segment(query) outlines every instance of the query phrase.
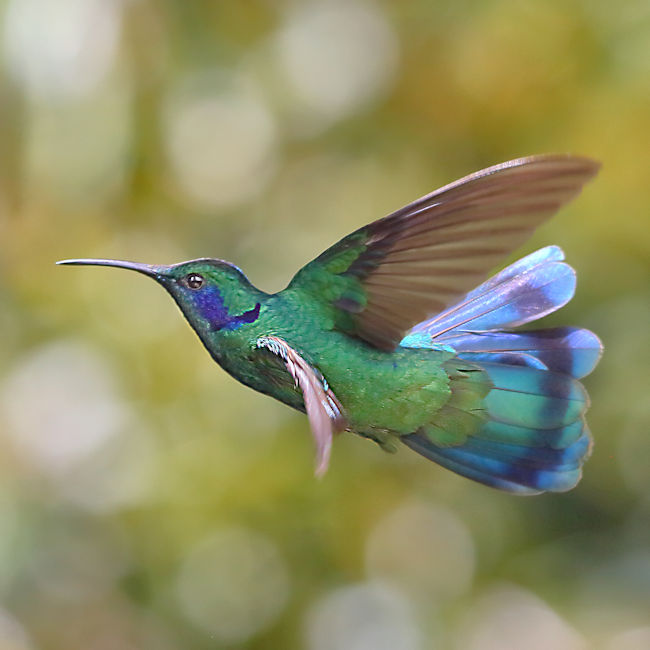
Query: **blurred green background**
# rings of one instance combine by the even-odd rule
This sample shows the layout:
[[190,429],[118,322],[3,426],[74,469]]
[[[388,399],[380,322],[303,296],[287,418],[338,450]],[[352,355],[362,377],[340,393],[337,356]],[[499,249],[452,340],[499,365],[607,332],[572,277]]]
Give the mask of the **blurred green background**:
[[[645,0],[458,1],[122,0],[0,0],[0,648],[4,650],[260,649],[359,650],[646,649],[650,647],[650,303],[649,287],[650,123],[650,4]],[[593,403],[589,419],[597,443],[581,484],[569,494],[519,498],[498,493],[440,469],[405,449],[393,456],[349,434],[336,440],[330,472],[321,482],[313,478],[312,443],[306,418],[237,384],[211,361],[168,297],[148,279],[112,270],[55,268],[54,260],[72,257],[113,257],[162,264],[208,255],[233,260],[261,289],[280,290],[299,267],[343,235],[464,174],[521,155],[567,150],[603,160],[603,172],[578,200],[540,230],[518,255],[552,243],[562,246],[579,275],[577,298],[546,323],[587,325],[602,337],[607,353],[587,384]]]

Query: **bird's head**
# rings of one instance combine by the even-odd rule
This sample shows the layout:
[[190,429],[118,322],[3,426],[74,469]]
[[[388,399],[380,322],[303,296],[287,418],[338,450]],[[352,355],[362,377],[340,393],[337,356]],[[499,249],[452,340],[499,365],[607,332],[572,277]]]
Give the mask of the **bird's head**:
[[212,332],[237,329],[243,325],[257,320],[260,310],[260,298],[263,294],[253,287],[240,269],[229,263],[218,259],[202,258],[168,266],[164,265],[158,266],[118,260],[96,259],[73,259],[56,262],[60,265],[91,265],[121,268],[138,272],[154,279],[170,293],[190,323],[201,337]]

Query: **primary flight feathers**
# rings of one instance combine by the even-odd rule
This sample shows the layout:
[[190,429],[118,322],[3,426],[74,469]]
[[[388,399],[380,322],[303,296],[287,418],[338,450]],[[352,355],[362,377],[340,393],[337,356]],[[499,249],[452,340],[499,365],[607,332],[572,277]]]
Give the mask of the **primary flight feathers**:
[[[566,155],[543,155],[518,159],[488,168],[465,177],[417,200],[390,215],[356,231],[330,248],[296,274],[290,287],[330,298],[349,317],[341,320],[350,332],[381,349],[393,350],[411,327],[446,308],[478,284],[500,260],[524,242],[533,230],[579,193],[583,185],[597,173],[600,164],[588,158]],[[339,283],[340,292],[332,294],[332,286],[322,293],[327,277],[335,275],[346,281]]]

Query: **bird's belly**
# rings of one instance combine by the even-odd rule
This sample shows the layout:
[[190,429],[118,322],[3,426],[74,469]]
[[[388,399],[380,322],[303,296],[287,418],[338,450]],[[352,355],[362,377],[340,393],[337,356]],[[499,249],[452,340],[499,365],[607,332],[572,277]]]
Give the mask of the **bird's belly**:
[[345,364],[329,363],[324,358],[318,365],[333,391],[343,406],[351,429],[361,432],[377,429],[401,435],[411,433],[430,421],[450,397],[449,379],[441,364],[450,355],[433,350],[409,350],[393,353],[395,358],[361,360]]

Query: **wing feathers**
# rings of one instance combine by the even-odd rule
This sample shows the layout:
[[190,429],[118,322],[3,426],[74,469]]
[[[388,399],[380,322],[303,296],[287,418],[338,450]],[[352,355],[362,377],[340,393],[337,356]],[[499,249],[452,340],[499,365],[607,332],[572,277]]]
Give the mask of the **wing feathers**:
[[561,307],[572,298],[575,288],[575,271],[563,261],[564,255],[559,247],[546,247],[518,261],[472,291],[460,302],[432,318],[417,325],[412,332],[427,332],[432,337],[453,345],[448,341],[467,331],[482,331],[513,328],[539,318]]
[[352,315],[352,320],[345,320],[344,329],[354,322],[353,333],[379,348],[389,350],[395,347],[409,328],[451,305],[484,279],[486,275],[503,257],[523,243],[534,229],[580,192],[582,185],[596,174],[600,164],[586,158],[567,155],[548,155],[518,159],[480,171],[448,185],[359,230],[341,241],[299,272],[290,286],[307,289],[320,298],[327,283],[326,272],[336,267],[337,282],[344,294],[347,281],[366,291],[366,304],[360,310],[358,301],[334,301],[339,309]]
[[282,338],[272,336],[258,338],[256,347],[267,349],[282,359],[295,383],[302,391],[305,408],[310,424],[316,447],[316,476],[322,476],[328,468],[332,442],[334,432],[343,430],[346,426],[342,408],[336,397],[320,374],[311,366],[292,348]]

